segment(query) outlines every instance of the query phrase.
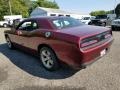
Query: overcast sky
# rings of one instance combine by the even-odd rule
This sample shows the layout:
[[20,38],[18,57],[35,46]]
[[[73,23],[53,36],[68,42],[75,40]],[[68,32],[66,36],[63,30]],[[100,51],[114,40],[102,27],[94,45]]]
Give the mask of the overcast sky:
[[[55,0],[58,4],[60,7],[60,9],[67,11],[73,12],[84,13],[88,13],[92,11],[99,10],[110,10],[114,9],[115,5],[117,5],[119,2],[120,4],[120,0],[59,0]],[[50,0],[52,1],[54,0]],[[116,3],[114,2],[116,1]]]

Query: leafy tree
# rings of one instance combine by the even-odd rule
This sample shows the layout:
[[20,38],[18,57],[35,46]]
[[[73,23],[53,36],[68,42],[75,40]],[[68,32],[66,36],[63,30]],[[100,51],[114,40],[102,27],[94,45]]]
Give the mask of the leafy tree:
[[118,18],[119,15],[120,17],[120,5],[119,3],[115,9],[115,12]]
[[58,9],[59,8],[56,2],[52,2],[47,0],[38,0],[37,3],[38,6],[49,8],[54,8]]
[[[11,4],[12,8],[12,10],[13,14],[18,15],[19,14],[23,16],[24,17],[28,17],[29,13],[28,15],[28,9],[30,8],[27,7],[25,2],[23,1],[25,0],[12,0]],[[27,0],[27,1],[28,1],[29,0]]]
[[93,16],[102,15],[109,14],[113,13],[113,10],[107,11],[102,10],[98,11],[93,11],[89,14]]
[[[12,14],[16,15],[20,14],[24,17],[26,17],[30,14],[28,14],[28,9],[29,9],[26,4],[25,2],[26,0],[14,0],[10,0],[11,4]],[[0,0],[0,19],[3,19],[3,16],[8,15],[10,15],[9,4],[9,0]],[[31,0],[27,0],[28,1],[29,1]]]
[[2,16],[9,15],[10,15],[9,2],[10,1],[11,3],[12,14],[16,15],[20,15],[19,14],[23,16],[24,17],[28,17],[29,15],[32,11],[34,9],[38,6],[42,7],[51,8],[57,8],[58,10],[59,7],[56,2],[52,2],[48,0],[41,0],[33,1],[29,0],[0,0],[0,20],[4,17]]
[[39,0],[35,1],[32,1],[31,6],[29,8],[29,15],[32,11],[33,10],[38,6],[42,7],[51,8],[59,9],[59,7],[57,3],[56,2],[52,2],[48,0]]
[[106,12],[102,10],[100,11],[94,11],[90,13],[92,16],[103,15],[107,14],[106,13]]
[[114,10],[109,10],[111,11],[106,11],[107,14],[114,14]]
[[6,0],[0,0],[0,20],[2,20],[4,15],[8,15],[9,13],[8,4],[6,4]]

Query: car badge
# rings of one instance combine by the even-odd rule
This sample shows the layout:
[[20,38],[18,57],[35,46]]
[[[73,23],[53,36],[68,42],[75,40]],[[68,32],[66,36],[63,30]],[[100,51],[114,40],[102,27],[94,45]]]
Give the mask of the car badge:
[[45,35],[46,39],[47,38],[51,36],[51,32],[46,32]]

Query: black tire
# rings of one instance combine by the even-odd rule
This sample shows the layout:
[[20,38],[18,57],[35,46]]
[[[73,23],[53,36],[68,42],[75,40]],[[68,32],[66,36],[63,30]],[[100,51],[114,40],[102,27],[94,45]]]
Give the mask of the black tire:
[[116,30],[115,29],[115,27],[113,26],[111,26],[112,31]]
[[14,48],[13,44],[8,36],[7,35],[6,40],[7,44],[9,49],[14,49]]
[[120,31],[120,28],[119,27],[115,27],[115,31]]
[[105,28],[106,24],[105,21],[104,23],[103,21],[102,26],[104,26]]
[[3,24],[3,27],[6,28],[8,26],[5,22],[5,24]]
[[112,30],[114,31],[118,31],[120,29],[118,27],[114,26],[112,26]]
[[89,22],[88,25],[92,25],[92,22]]
[[[60,65],[59,65],[57,57],[53,50],[48,47],[42,47],[39,51],[40,61],[41,59],[42,64],[44,67],[46,69],[50,71],[54,71],[59,69]],[[46,56],[45,54],[46,51]],[[49,66],[48,64],[49,62]],[[43,55],[43,53],[44,53],[44,54]],[[51,64],[51,65],[50,66],[50,64]]]

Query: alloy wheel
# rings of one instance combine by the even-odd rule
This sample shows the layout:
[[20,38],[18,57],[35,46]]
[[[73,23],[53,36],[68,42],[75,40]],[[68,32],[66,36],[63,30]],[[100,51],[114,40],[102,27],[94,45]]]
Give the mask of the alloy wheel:
[[9,38],[7,37],[6,39],[8,47],[11,48],[12,48],[12,44]]
[[47,50],[43,50],[41,53],[41,58],[42,62],[46,68],[52,68],[54,64],[54,63],[52,59],[51,53]]

